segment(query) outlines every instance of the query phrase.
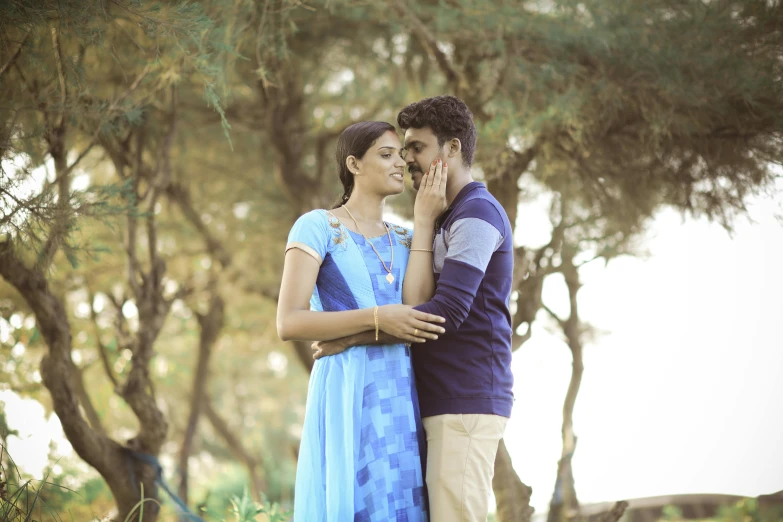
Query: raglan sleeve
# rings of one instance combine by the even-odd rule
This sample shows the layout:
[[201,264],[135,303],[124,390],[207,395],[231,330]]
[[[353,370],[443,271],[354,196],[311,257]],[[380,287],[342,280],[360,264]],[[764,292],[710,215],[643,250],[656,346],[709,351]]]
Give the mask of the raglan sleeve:
[[492,256],[502,242],[504,229],[503,222],[498,216],[497,211],[491,203],[481,198],[465,203],[459,217],[449,226],[449,240],[448,249],[437,284],[435,294],[431,300],[414,308],[422,311],[444,317],[447,321],[442,325],[448,334],[455,332],[468,316]]

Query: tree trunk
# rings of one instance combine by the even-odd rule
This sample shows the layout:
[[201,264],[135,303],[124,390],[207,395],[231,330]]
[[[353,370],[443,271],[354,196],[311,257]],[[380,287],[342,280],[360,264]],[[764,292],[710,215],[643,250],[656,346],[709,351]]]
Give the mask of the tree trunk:
[[[529,522],[534,510],[530,506],[530,499],[532,488],[523,483],[513,468],[504,440],[501,439],[496,457],[494,475],[492,484],[497,504],[497,521],[502,522]],[[532,147],[523,154],[508,151],[507,156],[487,170],[487,188],[500,202],[507,214],[513,231],[515,229],[520,190],[518,184],[519,177],[525,172],[535,156],[537,150]],[[524,336],[518,335],[515,330],[512,339],[512,350],[518,349],[529,337],[531,330]],[[519,326],[523,313],[522,296],[518,303],[518,312],[514,318],[514,330]],[[523,277],[514,277],[514,289],[519,290],[524,283]],[[515,263],[522,261],[520,251],[515,253]]]
[[[41,365],[42,381],[51,394],[54,411],[58,417],[68,440],[79,457],[98,471],[106,481],[116,501],[120,520],[124,519],[140,499],[138,482],[144,483],[145,498],[157,500],[157,492],[154,484],[155,476],[151,468],[130,460],[126,448],[93,429],[82,415],[78,396],[73,377],[78,371],[71,359],[71,334],[66,312],[62,302],[53,294],[42,271],[24,265],[14,252],[10,241],[0,242],[0,275],[18,291],[33,311],[39,328],[48,348],[48,352],[43,359]],[[158,512],[150,506],[146,511],[142,522],[155,522]],[[129,469],[133,470],[137,483],[131,481]]]
[[562,438],[563,442],[557,477],[547,522],[564,522],[570,520],[579,519],[580,509],[575,487],[575,483],[572,466],[572,459],[576,448],[577,438],[574,433],[573,424],[573,414],[575,402],[581,382],[583,370],[581,348],[574,356],[571,379],[564,404],[563,415]]
[[179,494],[180,499],[187,505],[189,493],[189,458],[191,454],[198,423],[205,399],[209,368],[209,364],[214,345],[219,336],[224,324],[224,302],[212,284],[210,303],[207,313],[203,315],[197,314],[198,322],[201,330],[200,335],[198,358],[192,386],[190,406],[190,410],[179,455],[179,471],[180,475]]
[[[167,436],[168,424],[154,397],[154,387],[149,374],[149,365],[154,353],[153,346],[164,324],[173,300],[167,300],[163,294],[165,263],[157,253],[157,234],[154,209],[158,198],[170,180],[170,149],[175,129],[174,97],[172,97],[172,110],[169,116],[169,128],[161,147],[162,160],[157,168],[152,170],[154,181],[143,197],[139,197],[139,183],[142,176],[145,139],[144,126],[135,130],[135,158],[130,157],[129,143],[119,150],[106,147],[120,172],[131,166],[133,196],[131,200],[136,209],[149,211],[127,214],[126,251],[128,262],[127,281],[132,291],[138,311],[138,329],[133,340],[131,366],[127,380],[115,390],[125,401],[138,419],[139,428],[135,436],[124,447],[101,432],[99,419],[88,401],[81,401],[78,370],[71,359],[72,343],[70,324],[63,302],[51,290],[46,275],[59,247],[66,241],[69,228],[70,172],[76,163],[69,166],[66,161],[65,122],[67,118],[63,112],[47,118],[46,140],[55,165],[59,204],[57,219],[51,226],[41,259],[34,266],[27,266],[15,250],[11,239],[0,242],[0,275],[18,291],[32,310],[48,351],[41,363],[42,382],[52,396],[53,408],[74,451],[104,478],[117,504],[119,520],[124,520],[137,506],[143,495],[147,502],[141,522],[155,522],[158,512],[156,480],[157,469],[135,458],[133,452],[157,457]],[[145,272],[137,256],[138,218],[144,215],[150,269]],[[67,107],[59,44],[58,31],[52,30],[63,100],[62,107]],[[89,413],[95,426],[90,426],[82,414],[82,406]]]
[[558,463],[557,477],[548,515],[547,522],[564,522],[581,518],[578,499],[576,494],[572,463],[577,441],[573,426],[573,413],[583,374],[583,362],[580,324],[578,312],[577,295],[580,285],[577,267],[573,266],[572,257],[564,252],[563,271],[569,292],[570,304],[570,315],[566,321],[558,320],[565,335],[573,358],[571,377],[563,408],[562,441],[561,457]]
[[516,221],[520,190],[518,186],[518,180],[521,172],[502,168],[488,170],[486,182],[487,188],[503,207],[507,214],[513,230]]
[[499,522],[529,522],[534,511],[530,506],[530,500],[532,493],[532,488],[522,483],[513,468],[510,456],[503,441],[501,439],[495,461],[495,473],[493,479],[493,488],[495,495],[497,507],[496,517]]

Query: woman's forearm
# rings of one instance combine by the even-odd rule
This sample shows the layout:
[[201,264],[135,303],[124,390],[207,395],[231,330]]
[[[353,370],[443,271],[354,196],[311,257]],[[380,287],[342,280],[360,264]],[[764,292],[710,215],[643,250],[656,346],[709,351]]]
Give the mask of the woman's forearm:
[[431,299],[435,291],[435,282],[433,268],[433,253],[434,223],[421,223],[417,222],[414,231],[408,263],[403,284],[402,298],[404,304],[412,306],[423,304]]
[[315,341],[321,341],[332,340],[370,330],[375,331],[375,320],[372,307],[366,309],[332,312],[325,312],[306,310],[296,310],[278,314],[277,323],[278,334],[282,340]]

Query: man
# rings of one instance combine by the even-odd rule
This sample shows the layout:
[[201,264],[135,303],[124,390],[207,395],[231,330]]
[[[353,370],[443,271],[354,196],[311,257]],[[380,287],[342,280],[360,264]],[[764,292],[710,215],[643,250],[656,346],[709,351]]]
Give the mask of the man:
[[[414,308],[446,318],[445,333],[435,340],[413,346],[412,354],[422,418],[427,440],[426,482],[429,496],[430,518],[433,522],[486,521],[496,452],[513,404],[513,377],[510,370],[512,328],[509,307],[513,269],[513,244],[510,224],[504,209],[482,184],[473,180],[471,171],[477,135],[471,111],[460,99],[450,96],[438,96],[409,105],[398,114],[398,124],[405,132],[406,163],[417,191],[429,166],[438,160],[448,164],[446,199],[448,207],[436,223],[432,259],[436,283],[435,296]],[[337,353],[346,347],[369,342],[364,333],[350,338],[312,345],[317,357]]]

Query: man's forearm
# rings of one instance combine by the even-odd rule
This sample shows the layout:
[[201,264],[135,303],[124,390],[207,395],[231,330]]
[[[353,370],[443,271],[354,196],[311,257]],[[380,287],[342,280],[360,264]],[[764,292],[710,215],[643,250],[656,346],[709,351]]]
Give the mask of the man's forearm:
[[407,342],[380,331],[377,342],[375,338],[375,331],[371,330],[335,339],[330,341],[316,342],[312,345],[314,359],[318,359],[339,354],[355,346],[382,345],[391,345],[404,343]]
[[383,332],[379,332],[378,341],[375,340],[375,330],[370,330],[344,337],[335,341],[340,343],[347,348],[363,345],[374,345],[397,344],[406,343],[407,341],[400,339]]

